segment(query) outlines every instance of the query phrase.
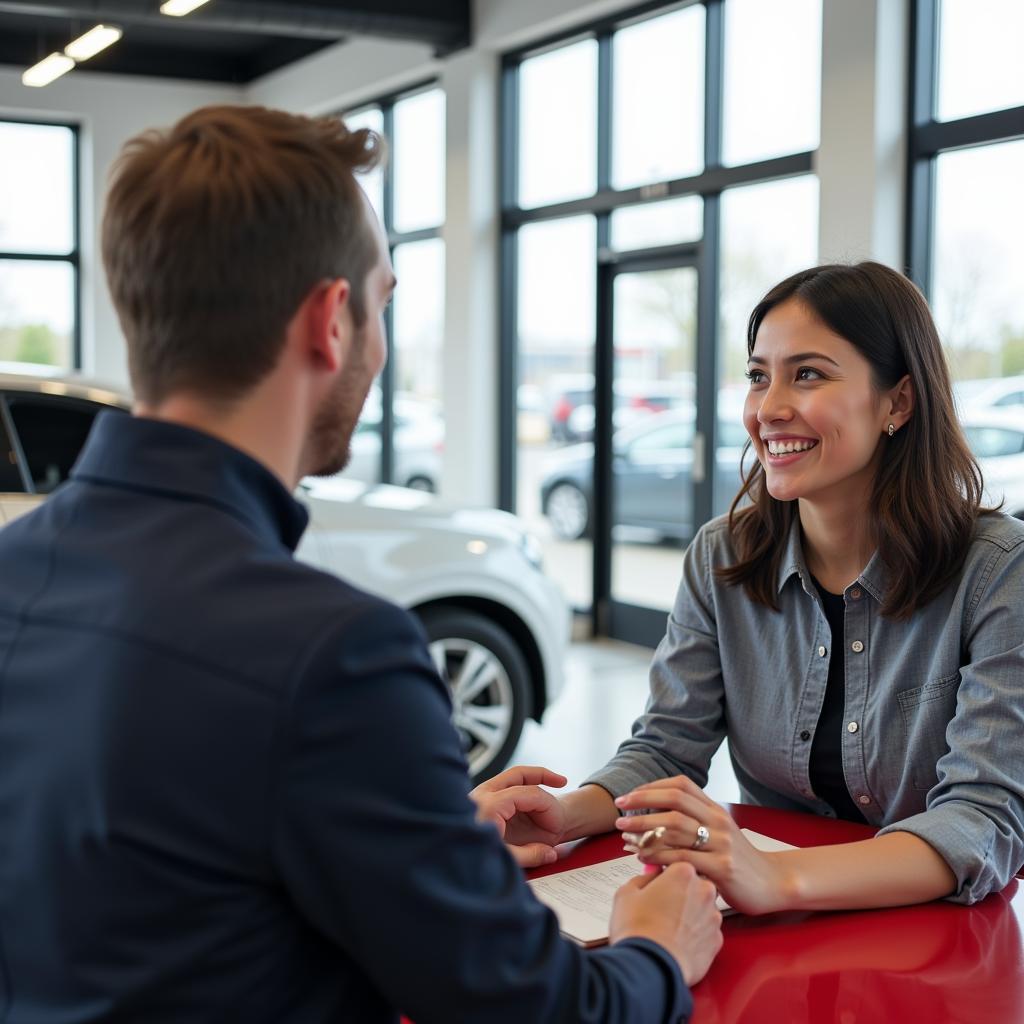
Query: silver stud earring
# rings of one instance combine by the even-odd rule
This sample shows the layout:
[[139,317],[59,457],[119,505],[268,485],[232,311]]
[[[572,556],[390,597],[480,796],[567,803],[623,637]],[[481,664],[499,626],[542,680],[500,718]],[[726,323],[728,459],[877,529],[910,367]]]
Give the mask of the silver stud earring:
[[896,429],[894,424],[890,422],[888,425],[887,431],[889,438],[893,437]]

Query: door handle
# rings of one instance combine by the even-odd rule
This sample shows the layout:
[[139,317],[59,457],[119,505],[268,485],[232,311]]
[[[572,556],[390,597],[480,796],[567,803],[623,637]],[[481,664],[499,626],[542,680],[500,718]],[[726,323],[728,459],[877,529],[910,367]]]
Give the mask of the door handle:
[[702,432],[697,431],[694,435],[692,447],[692,479],[695,484],[699,484],[704,482],[706,478],[706,468],[705,464],[706,450],[705,437]]

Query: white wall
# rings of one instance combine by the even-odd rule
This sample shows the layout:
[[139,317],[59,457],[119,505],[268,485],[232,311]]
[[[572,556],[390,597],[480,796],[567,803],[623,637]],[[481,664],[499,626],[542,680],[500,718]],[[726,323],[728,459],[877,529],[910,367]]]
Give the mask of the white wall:
[[137,133],[149,127],[170,125],[192,109],[206,104],[240,102],[244,93],[236,87],[207,84],[185,84],[170,80],[97,74],[78,69],[43,89],[23,87],[20,68],[0,67],[0,116],[67,120],[81,125],[81,257],[83,369],[88,373],[113,382],[128,382],[122,335],[105,286],[98,247],[99,225],[108,170],[123,144]]
[[850,261],[871,257],[902,269],[906,147],[907,75],[909,55],[909,13],[907,0],[861,0],[855,5],[846,0],[824,0],[823,15],[821,139],[815,163],[820,183],[819,256],[822,261]]
[[251,84],[246,91],[246,102],[315,115],[354,106],[365,100],[371,100],[419,80],[435,77],[441,67],[429,46],[417,43],[366,39],[334,45],[287,67],[271,73]]

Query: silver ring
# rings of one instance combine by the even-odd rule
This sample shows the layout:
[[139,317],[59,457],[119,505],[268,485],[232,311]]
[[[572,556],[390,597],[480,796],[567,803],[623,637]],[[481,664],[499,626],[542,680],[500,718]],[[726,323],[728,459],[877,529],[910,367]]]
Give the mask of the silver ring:
[[709,843],[711,836],[710,830],[705,825],[699,825],[696,830],[696,836],[691,848],[696,850],[701,848]]

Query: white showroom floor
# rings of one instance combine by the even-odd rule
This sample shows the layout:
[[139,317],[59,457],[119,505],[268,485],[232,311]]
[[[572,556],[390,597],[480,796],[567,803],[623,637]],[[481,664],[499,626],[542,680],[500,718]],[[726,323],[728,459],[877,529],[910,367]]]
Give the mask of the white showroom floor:
[[[528,721],[512,763],[544,765],[569,777],[569,786],[574,788],[591,772],[613,754],[619,742],[628,736],[632,721],[643,709],[647,694],[647,671],[653,652],[647,648],[609,640],[592,640],[571,644],[567,660],[565,689],[549,708],[541,725]],[[712,761],[707,793],[719,802],[739,802],[739,791],[724,743]]]

